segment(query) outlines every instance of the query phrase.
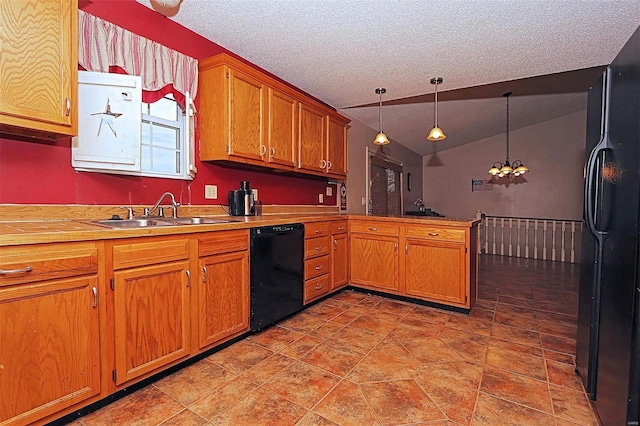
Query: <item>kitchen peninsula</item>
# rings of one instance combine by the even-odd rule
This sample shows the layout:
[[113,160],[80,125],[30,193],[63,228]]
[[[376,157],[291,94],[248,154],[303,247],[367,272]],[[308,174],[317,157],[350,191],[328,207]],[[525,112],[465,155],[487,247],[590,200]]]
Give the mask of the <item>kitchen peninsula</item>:
[[[49,220],[10,221],[21,208],[37,212],[39,208],[26,206],[0,206],[0,301],[3,317],[11,319],[0,326],[0,341],[4,342],[2,395],[12,395],[12,402],[4,408],[0,420],[15,423],[54,420],[139,383],[153,381],[162,372],[218,350],[249,334],[249,228],[260,226],[274,226],[298,222],[305,224],[305,307],[348,286],[463,312],[471,310],[477,294],[477,220],[372,217],[337,214],[337,207],[283,214],[266,206],[264,216],[239,217],[215,224],[163,226],[116,230],[92,222],[113,215],[109,206],[68,207],[47,206]],[[28,378],[21,373],[30,365],[45,365],[55,358],[57,367]],[[28,392],[37,384],[47,383],[47,392]],[[185,214],[208,213],[193,206],[185,206]]]

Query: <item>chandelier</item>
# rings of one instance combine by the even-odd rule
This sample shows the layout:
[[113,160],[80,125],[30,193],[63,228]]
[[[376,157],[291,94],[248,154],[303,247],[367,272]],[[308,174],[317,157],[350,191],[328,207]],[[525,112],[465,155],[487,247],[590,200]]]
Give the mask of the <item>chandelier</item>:
[[488,173],[493,176],[497,176],[498,178],[507,177],[517,177],[530,171],[520,160],[516,160],[512,163],[510,163],[509,156],[509,98],[512,92],[508,92],[502,95],[506,98],[507,111],[506,118],[506,159],[504,163],[497,161],[493,165],[489,170]]

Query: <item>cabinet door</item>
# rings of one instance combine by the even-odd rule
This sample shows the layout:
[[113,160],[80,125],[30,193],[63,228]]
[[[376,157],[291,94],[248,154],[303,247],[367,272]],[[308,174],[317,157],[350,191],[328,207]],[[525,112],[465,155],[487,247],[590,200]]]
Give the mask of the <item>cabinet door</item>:
[[326,122],[327,116],[321,112],[301,103],[300,102],[299,113],[299,168],[306,170],[321,172],[325,172],[327,167],[326,150]]
[[25,286],[17,286],[0,290],[0,402],[0,424],[27,424],[80,402],[100,393],[99,315],[97,305],[97,277],[90,276],[35,283]]
[[114,293],[115,298],[114,313],[116,364],[116,384],[118,385],[179,359],[189,354],[188,336],[189,324],[188,286],[190,282],[188,260],[172,263],[162,264],[119,271],[114,273]]
[[249,330],[249,272],[248,251],[237,252],[205,257],[200,260],[200,278],[197,283],[197,305],[199,322],[198,329],[198,342],[201,349],[227,338]]
[[239,157],[256,160],[261,160],[267,149],[263,143],[262,125],[263,103],[263,93],[265,89],[263,83],[243,73],[230,69],[229,73],[230,131],[230,139],[229,155]]
[[298,103],[295,99],[273,89],[269,88],[269,103],[268,148],[267,156],[268,162],[290,166],[294,166],[296,158],[297,120],[297,107]]
[[406,291],[408,296],[426,298],[431,300],[464,305],[466,303],[465,280],[466,275],[465,248],[464,244],[460,244],[407,239],[405,251]]
[[76,134],[77,114],[76,96],[77,74],[77,1],[41,0],[32,2],[9,0],[0,0],[0,44],[2,52],[0,56],[0,67],[2,74],[0,81],[0,130],[4,130],[4,124],[60,135],[72,135]]
[[356,234],[352,234],[351,238],[350,257],[351,283],[360,284],[388,290],[398,291],[399,287],[398,268],[399,264],[398,257],[398,238],[392,237],[374,235]]
[[338,235],[334,235],[332,239],[331,266],[331,289],[337,289],[346,286],[348,283],[348,260],[349,254],[346,234],[340,234]]
[[346,169],[347,147],[347,126],[344,124],[330,117],[328,118],[328,160],[327,169],[328,173],[341,176],[345,176],[347,171]]

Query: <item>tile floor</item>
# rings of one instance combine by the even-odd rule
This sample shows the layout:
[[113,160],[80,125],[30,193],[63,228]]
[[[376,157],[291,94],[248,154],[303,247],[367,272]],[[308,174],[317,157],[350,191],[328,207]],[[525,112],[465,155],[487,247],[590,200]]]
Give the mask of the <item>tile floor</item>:
[[578,266],[494,256],[481,256],[479,300],[469,316],[352,291],[344,291],[275,326],[241,341],[110,405],[75,421],[74,425],[391,425],[584,425],[598,425],[579,378],[574,374],[574,354],[576,327]]

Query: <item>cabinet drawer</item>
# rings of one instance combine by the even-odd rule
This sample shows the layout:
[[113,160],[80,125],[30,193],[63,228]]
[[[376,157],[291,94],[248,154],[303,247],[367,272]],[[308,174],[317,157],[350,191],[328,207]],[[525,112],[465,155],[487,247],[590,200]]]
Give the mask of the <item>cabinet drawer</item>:
[[347,232],[347,221],[335,221],[331,223],[331,232],[333,235],[345,233]]
[[382,235],[395,236],[399,236],[399,229],[398,225],[384,223],[382,222],[355,222],[355,221],[351,223],[351,233],[361,233]]
[[305,245],[305,259],[308,259],[320,256],[326,255],[329,253],[330,241],[330,236],[326,235],[328,236],[323,237],[313,238],[305,240],[304,247]]
[[329,235],[331,231],[331,222],[318,222],[316,223],[305,223],[305,238],[313,238],[315,237]]
[[305,281],[304,296],[304,303],[307,303],[325,294],[330,290],[329,279],[328,274],[320,277],[313,279]]
[[305,261],[305,279],[310,279],[321,275],[328,274],[329,270],[329,257],[326,255],[319,257],[315,258]]
[[249,234],[248,230],[236,230],[232,231],[220,231],[206,235],[206,236],[199,238],[198,252],[200,257],[216,254],[227,253],[239,251],[248,250],[249,244]]
[[406,238],[418,238],[439,241],[459,242],[464,243],[466,233],[465,229],[457,229],[443,228],[419,226],[406,226]]
[[115,270],[145,265],[149,265],[185,259],[189,257],[189,239],[173,239],[169,240],[163,239],[154,239],[153,241],[114,245],[113,248],[113,269]]
[[0,248],[0,286],[20,284],[30,282],[96,273],[98,268],[98,249],[96,243],[62,243],[58,244],[31,245]]

